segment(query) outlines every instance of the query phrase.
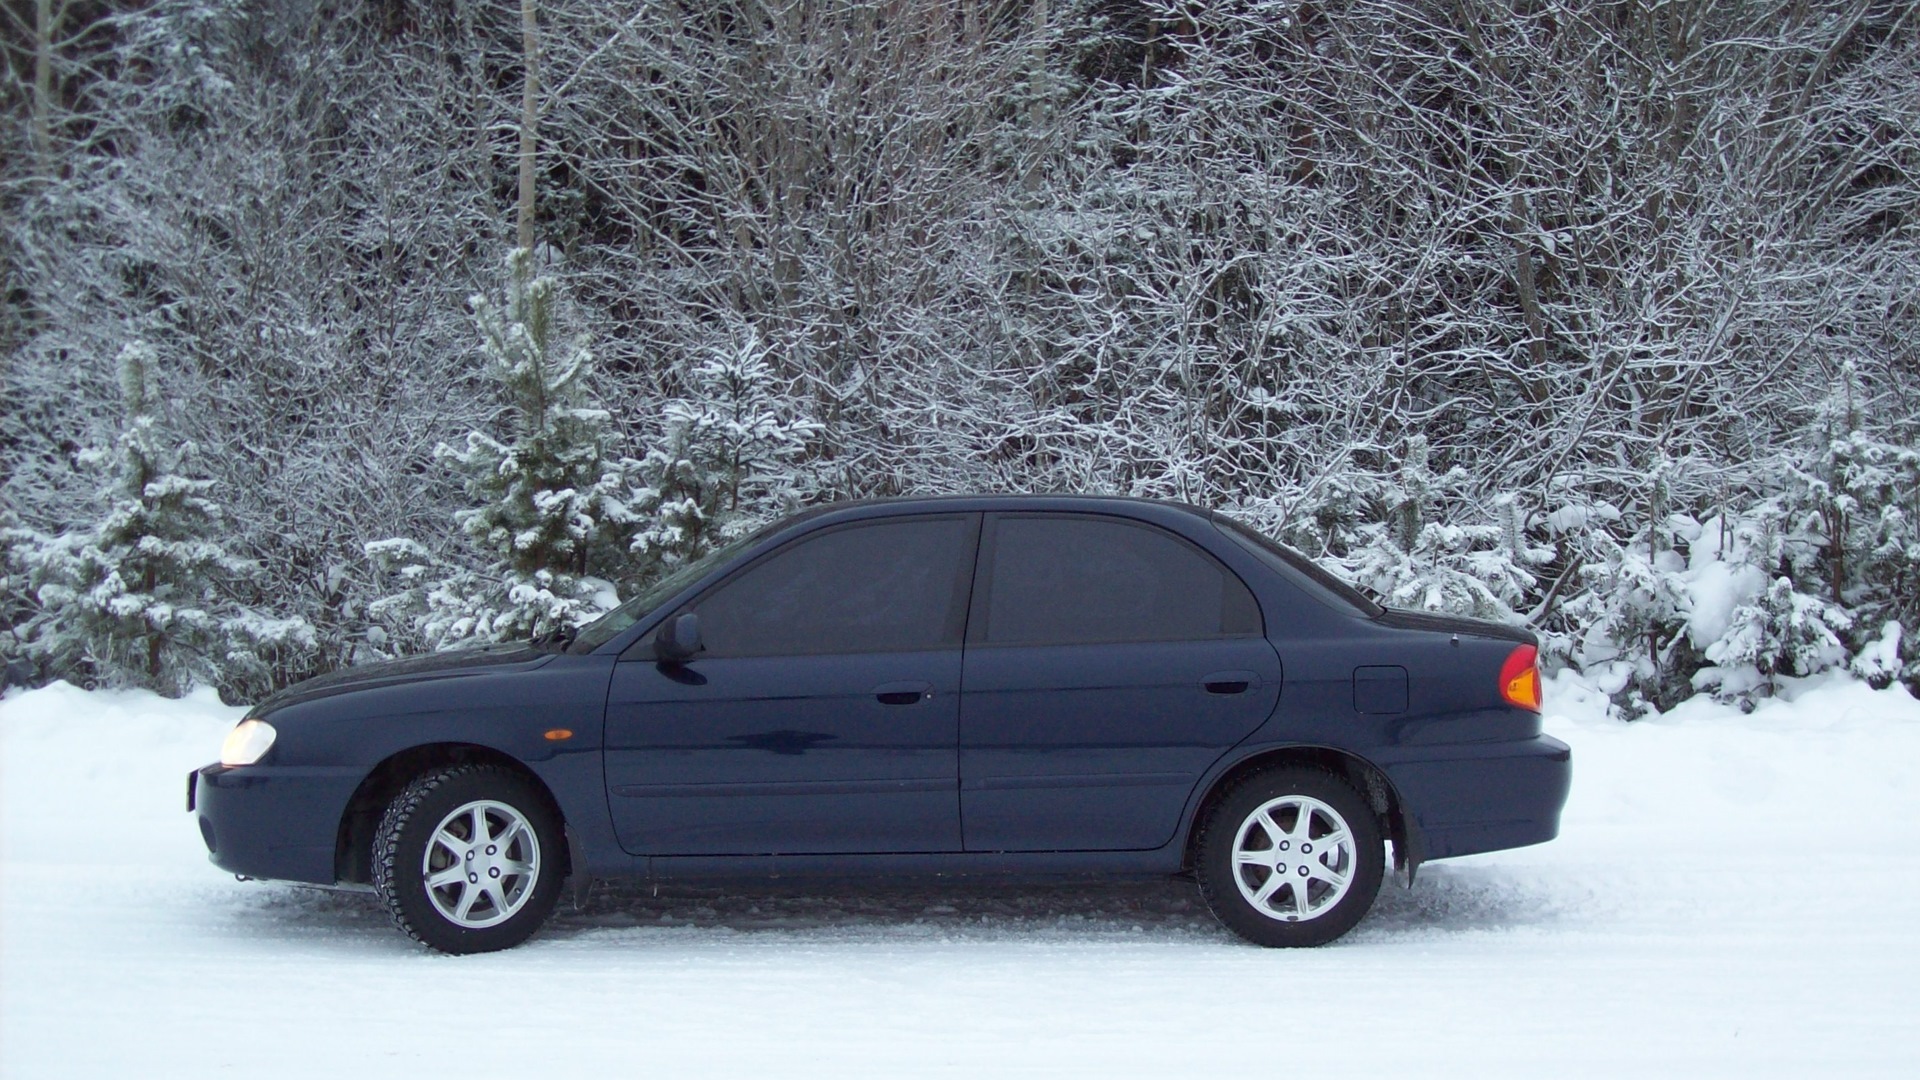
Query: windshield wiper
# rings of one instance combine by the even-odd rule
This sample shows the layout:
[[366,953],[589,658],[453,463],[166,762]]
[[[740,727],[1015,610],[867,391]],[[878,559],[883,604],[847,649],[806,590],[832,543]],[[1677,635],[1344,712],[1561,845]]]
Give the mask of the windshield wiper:
[[533,648],[544,651],[563,652],[571,645],[578,633],[578,628],[570,624],[563,624],[530,639],[530,644]]

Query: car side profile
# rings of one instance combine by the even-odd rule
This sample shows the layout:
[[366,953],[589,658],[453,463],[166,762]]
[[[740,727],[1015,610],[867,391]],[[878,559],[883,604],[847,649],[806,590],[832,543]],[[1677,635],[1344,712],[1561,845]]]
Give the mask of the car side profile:
[[1194,875],[1207,904],[1228,928],[1263,946],[1314,946],[1340,937],[1366,915],[1391,860],[1410,880],[1422,862],[1553,839],[1571,778],[1569,747],[1541,733],[1533,635],[1495,623],[1381,608],[1297,554],[1231,519],[1183,504],[1078,496],[971,496],[844,503],[805,511],[694,561],[576,633],[350,669],[296,685],[258,704],[228,737],[219,762],[191,774],[187,796],[215,864],[242,877],[373,888],[401,929],[432,948],[463,954],[518,945],[547,919],[565,884],[620,876],[675,882],[801,875]]

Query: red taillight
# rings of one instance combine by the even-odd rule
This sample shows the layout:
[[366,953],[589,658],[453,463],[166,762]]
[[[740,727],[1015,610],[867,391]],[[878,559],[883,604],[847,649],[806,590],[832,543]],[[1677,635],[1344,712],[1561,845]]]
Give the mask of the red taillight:
[[1500,697],[1510,704],[1537,712],[1541,710],[1541,686],[1537,666],[1537,648],[1532,645],[1521,645],[1514,650],[1504,662],[1499,675]]

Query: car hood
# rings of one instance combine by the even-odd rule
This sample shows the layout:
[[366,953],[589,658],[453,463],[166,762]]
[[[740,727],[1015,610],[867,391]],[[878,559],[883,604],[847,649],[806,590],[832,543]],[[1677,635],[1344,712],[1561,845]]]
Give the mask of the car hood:
[[259,702],[250,714],[260,716],[296,703],[377,686],[451,677],[506,665],[530,665],[549,658],[552,654],[534,649],[523,642],[445,651],[344,668],[288,687]]
[[1524,628],[1490,621],[1440,613],[1394,608],[1388,608],[1373,620],[1375,624],[1392,628],[1469,635],[1534,645],[1539,644],[1535,634]]

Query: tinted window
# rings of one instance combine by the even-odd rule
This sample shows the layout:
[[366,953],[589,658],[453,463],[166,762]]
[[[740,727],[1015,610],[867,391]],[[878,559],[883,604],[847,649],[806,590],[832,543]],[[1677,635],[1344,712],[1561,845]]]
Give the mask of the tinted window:
[[696,603],[706,654],[714,657],[876,652],[959,646],[976,524],[972,516],[901,520],[835,529],[794,542],[751,567]]
[[1373,618],[1385,611],[1382,607],[1308,558],[1241,523],[1217,514],[1212,519],[1224,533],[1262,561],[1278,570],[1320,602],[1338,610],[1347,610]]
[[1086,516],[1008,516],[997,520],[983,640],[993,643],[1053,644],[1196,639],[1261,632],[1260,618],[1254,599],[1238,578],[1197,547],[1162,530],[1115,519]]
[[576,653],[588,653],[618,635],[657,607],[740,553],[771,531],[791,524],[790,519],[773,523],[719,547],[669,573],[580,630],[568,651]]

